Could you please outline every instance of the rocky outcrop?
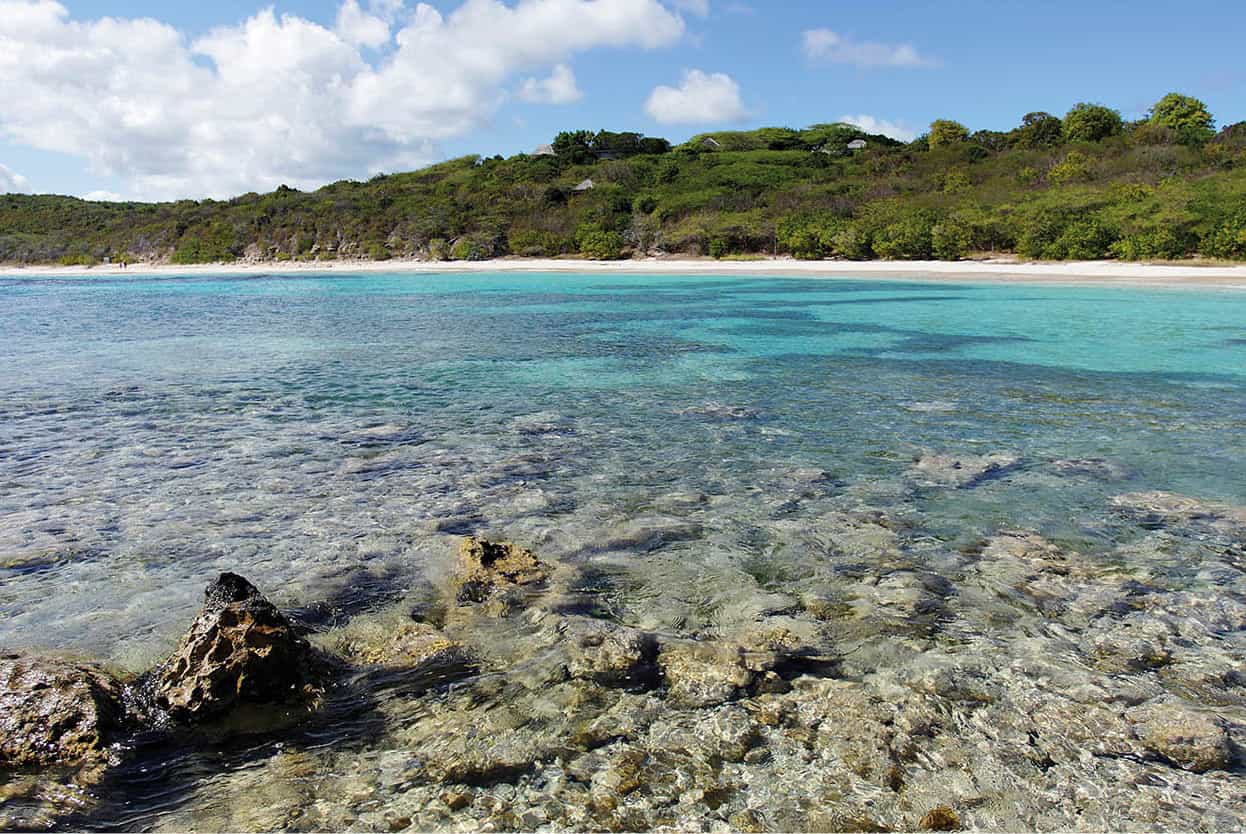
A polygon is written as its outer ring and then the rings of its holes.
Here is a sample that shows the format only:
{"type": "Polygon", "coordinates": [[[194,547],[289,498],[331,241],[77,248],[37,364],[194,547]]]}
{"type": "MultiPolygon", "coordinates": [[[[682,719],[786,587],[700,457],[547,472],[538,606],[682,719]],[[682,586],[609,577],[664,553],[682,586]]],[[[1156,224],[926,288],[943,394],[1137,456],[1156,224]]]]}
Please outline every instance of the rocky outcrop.
{"type": "Polygon", "coordinates": [[[95,666],[21,654],[0,655],[0,764],[12,766],[88,765],[105,763],[109,757],[109,749],[121,733],[123,717],[120,682],[95,666]]]}
{"type": "Polygon", "coordinates": [[[720,704],[740,697],[755,681],[756,673],[747,666],[743,650],[739,647],[716,644],[688,643],[664,646],[658,659],[668,688],[668,698],[683,706],[698,708],[720,704]]]}
{"type": "Polygon", "coordinates": [[[544,587],[550,577],[547,569],[532,552],[512,543],[496,543],[473,537],[463,539],[458,556],[458,571],[454,580],[454,597],[459,604],[490,603],[490,607],[499,609],[498,613],[507,613],[517,593],[526,590],[538,590],[544,587]]]}
{"type": "Polygon", "coordinates": [[[924,455],[916,459],[912,472],[914,478],[920,485],[968,489],[978,486],[987,481],[1013,472],[1020,466],[1021,460],[1018,456],[1006,453],[994,453],[986,455],[965,455],[957,456],[938,454],[924,455]]]}
{"type": "Polygon", "coordinates": [[[318,693],[314,670],[317,664],[308,643],[296,633],[288,620],[244,578],[227,572],[207,587],[204,607],[170,658],[149,675],[150,694],[154,705],[180,723],[196,723],[219,716],[240,705],[250,703],[313,703],[318,693]]]}

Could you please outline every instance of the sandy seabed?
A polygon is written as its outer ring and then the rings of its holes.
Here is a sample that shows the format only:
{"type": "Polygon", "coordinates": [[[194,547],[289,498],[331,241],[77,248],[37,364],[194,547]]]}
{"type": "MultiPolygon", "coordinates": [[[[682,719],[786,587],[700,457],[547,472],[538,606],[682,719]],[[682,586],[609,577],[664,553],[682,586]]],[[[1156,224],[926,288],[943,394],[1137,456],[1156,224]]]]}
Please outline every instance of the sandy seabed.
{"type": "Polygon", "coordinates": [[[262,262],[192,265],[135,263],[123,270],[118,266],[77,267],[0,265],[0,275],[81,276],[91,275],[204,274],[229,275],[339,273],[385,273],[424,274],[439,273],[558,272],[620,274],[670,274],[728,276],[786,276],[820,278],[914,279],[981,282],[999,281],[1083,285],[1114,285],[1138,287],[1214,287],[1246,290],[1246,265],[1158,264],[1107,262],[1030,263],[1001,259],[956,262],[934,261],[908,261],[898,262],[802,261],[780,258],[749,261],[727,261],[655,258],[605,262],[584,260],[507,258],[476,262],[436,262],[412,260],[370,261],[262,262]]]}

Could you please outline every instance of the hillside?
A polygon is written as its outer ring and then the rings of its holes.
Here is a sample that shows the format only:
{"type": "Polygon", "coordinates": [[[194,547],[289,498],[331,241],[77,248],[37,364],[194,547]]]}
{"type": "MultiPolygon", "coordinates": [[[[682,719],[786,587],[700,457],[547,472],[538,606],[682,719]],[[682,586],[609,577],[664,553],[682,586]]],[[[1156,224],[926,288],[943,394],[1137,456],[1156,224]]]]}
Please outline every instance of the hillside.
{"type": "Polygon", "coordinates": [[[0,195],[0,261],[23,263],[97,263],[105,258],[193,263],[254,259],[392,258],[481,259],[503,255],[614,258],[655,251],[722,256],[773,253],[809,258],[956,259],[985,250],[1044,259],[1246,259],[1246,121],[1213,132],[1211,116],[1193,99],[1168,95],[1143,122],[1123,123],[1115,110],[1081,104],[1063,118],[1033,112],[1012,132],[973,132],[954,122],[936,121],[928,134],[907,145],[842,124],[704,134],[679,147],[632,133],[563,133],[543,155],[455,159],[417,172],[377,176],[367,182],[341,181],[307,194],[288,188],[231,199],[159,203],[95,203],[61,196],[0,195]],[[865,148],[847,147],[860,138],[865,148]]]}

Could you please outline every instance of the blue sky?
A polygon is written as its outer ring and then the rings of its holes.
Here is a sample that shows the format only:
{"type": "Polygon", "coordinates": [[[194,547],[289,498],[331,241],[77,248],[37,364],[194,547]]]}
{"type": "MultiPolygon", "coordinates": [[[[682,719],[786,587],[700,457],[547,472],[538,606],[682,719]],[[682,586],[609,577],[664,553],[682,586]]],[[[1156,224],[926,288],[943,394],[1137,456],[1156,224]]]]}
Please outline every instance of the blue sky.
{"type": "Polygon", "coordinates": [[[1046,3],[762,2],[746,0],[445,0],[424,5],[398,0],[288,0],[270,5],[238,0],[201,4],[108,0],[0,0],[0,189],[141,198],[221,196],[288,183],[307,188],[343,177],[358,178],[469,153],[512,153],[533,148],[565,128],[633,129],[679,141],[702,130],[765,125],[799,126],[851,117],[908,139],[935,118],[956,118],[974,128],[1010,129],[1031,109],[1061,114],[1077,101],[1102,101],[1135,118],[1167,91],[1179,90],[1205,99],[1221,125],[1246,119],[1246,4],[1214,1],[1179,11],[1172,3],[1046,3]]]}

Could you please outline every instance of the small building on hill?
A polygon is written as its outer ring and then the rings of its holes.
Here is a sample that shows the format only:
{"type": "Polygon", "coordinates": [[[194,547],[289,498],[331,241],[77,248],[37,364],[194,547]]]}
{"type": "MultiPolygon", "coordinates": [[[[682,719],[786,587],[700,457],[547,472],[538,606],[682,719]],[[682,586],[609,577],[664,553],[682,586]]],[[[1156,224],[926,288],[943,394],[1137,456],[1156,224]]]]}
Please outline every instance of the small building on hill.
{"type": "Polygon", "coordinates": [[[582,193],[595,189],[595,182],[591,179],[586,179],[572,189],[577,193],[582,193]]]}
{"type": "Polygon", "coordinates": [[[552,144],[546,144],[538,146],[531,155],[535,157],[548,156],[557,156],[552,144]]]}
{"type": "Polygon", "coordinates": [[[706,137],[701,140],[699,144],[702,149],[713,150],[719,150],[723,146],[714,137],[706,137]]]}
{"type": "Polygon", "coordinates": [[[866,140],[858,138],[848,143],[847,147],[851,151],[857,151],[865,149],[868,144],[866,140]]]}

